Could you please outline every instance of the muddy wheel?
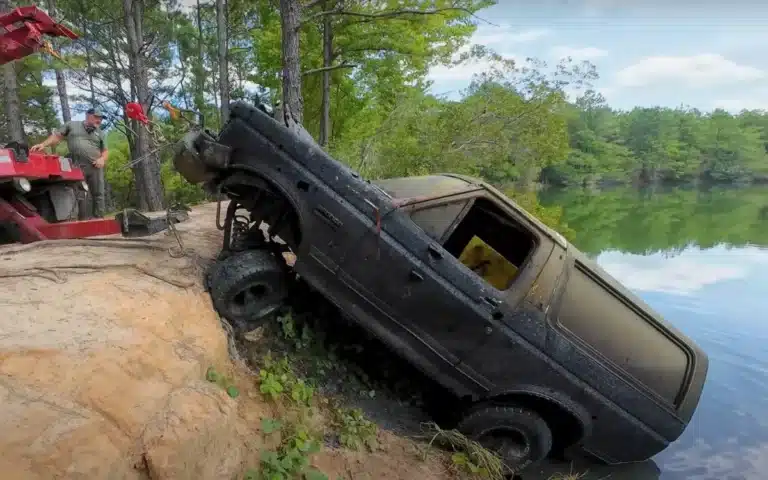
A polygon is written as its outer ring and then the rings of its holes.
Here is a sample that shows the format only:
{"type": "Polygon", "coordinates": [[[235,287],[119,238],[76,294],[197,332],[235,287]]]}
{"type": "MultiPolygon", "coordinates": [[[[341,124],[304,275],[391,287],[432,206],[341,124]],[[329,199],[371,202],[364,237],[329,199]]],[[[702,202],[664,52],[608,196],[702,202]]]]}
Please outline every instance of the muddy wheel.
{"type": "Polygon", "coordinates": [[[553,441],[551,431],[546,422],[536,413],[528,409],[514,406],[484,406],[470,410],[459,423],[458,430],[479,443],[485,448],[498,454],[504,464],[506,474],[523,469],[544,459],[551,450],[553,441]]]}
{"type": "Polygon", "coordinates": [[[230,322],[235,329],[242,333],[256,328],[282,305],[287,295],[286,275],[283,267],[271,252],[260,250],[251,250],[236,253],[212,265],[207,274],[206,282],[209,289],[214,307],[219,314],[230,322]]]}

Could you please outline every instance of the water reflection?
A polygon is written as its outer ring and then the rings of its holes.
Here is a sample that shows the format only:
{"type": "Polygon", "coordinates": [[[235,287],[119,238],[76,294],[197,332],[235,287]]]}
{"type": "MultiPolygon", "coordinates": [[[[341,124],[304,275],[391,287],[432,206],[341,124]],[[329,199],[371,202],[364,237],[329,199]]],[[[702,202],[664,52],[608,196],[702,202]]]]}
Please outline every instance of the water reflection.
{"type": "MultiPolygon", "coordinates": [[[[754,480],[768,478],[768,354],[768,323],[761,312],[768,310],[768,194],[767,188],[715,189],[705,192],[680,190],[653,193],[622,190],[598,193],[568,192],[550,192],[542,196],[542,203],[562,205],[564,220],[576,233],[572,243],[594,257],[602,267],[631,289],[672,323],[702,346],[710,357],[710,370],[701,401],[689,427],[679,440],[653,459],[662,473],[636,472],[581,465],[596,478],[686,480],[754,480]]],[[[551,473],[568,473],[566,465],[551,473]]],[[[543,472],[539,478],[547,479],[550,474],[543,472]]]]}
{"type": "Polygon", "coordinates": [[[524,471],[518,476],[518,480],[544,480],[570,478],[566,475],[572,475],[579,480],[603,480],[607,479],[628,480],[658,480],[660,476],[660,469],[654,461],[650,460],[643,462],[613,466],[599,465],[585,459],[573,458],[566,462],[550,461],[531,470],[524,471]]]}
{"type": "Polygon", "coordinates": [[[625,253],[646,254],[661,252],[672,255],[693,247],[706,249],[722,245],[727,247],[768,246],[768,187],[752,187],[741,189],[715,188],[705,191],[686,189],[657,190],[653,192],[630,189],[616,189],[600,192],[591,192],[577,189],[544,191],[539,195],[543,205],[561,205],[564,209],[564,221],[576,232],[572,242],[587,254],[596,254],[609,250],[617,250],[625,253]]]}

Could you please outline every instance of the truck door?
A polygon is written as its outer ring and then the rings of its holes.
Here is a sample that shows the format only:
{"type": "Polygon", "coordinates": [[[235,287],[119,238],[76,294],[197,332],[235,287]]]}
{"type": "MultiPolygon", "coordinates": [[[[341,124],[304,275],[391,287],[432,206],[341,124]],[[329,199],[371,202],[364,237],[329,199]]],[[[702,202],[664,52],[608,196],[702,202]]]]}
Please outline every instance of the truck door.
{"type": "MultiPolygon", "coordinates": [[[[521,305],[530,292],[554,248],[554,243],[537,229],[528,219],[485,191],[473,198],[457,220],[436,238],[442,257],[438,258],[428,250],[420,252],[420,257],[451,290],[451,295],[463,303],[454,316],[450,340],[455,344],[453,348],[460,361],[457,367],[487,388],[492,388],[493,379],[500,369],[510,372],[516,368],[524,368],[528,349],[542,347],[546,340],[546,324],[539,319],[527,317],[521,305]]],[[[432,228],[428,220],[432,213],[430,205],[410,213],[414,222],[427,232],[432,228]]],[[[413,310],[425,310],[431,302],[429,298],[415,298],[409,302],[413,310]]],[[[413,318],[414,322],[431,331],[438,329],[439,325],[427,320],[413,318]]]]}
{"type": "MultiPolygon", "coordinates": [[[[339,271],[339,279],[358,295],[356,303],[372,323],[367,326],[403,355],[456,391],[466,393],[478,387],[473,379],[456,375],[456,366],[471,344],[465,341],[459,329],[465,318],[478,316],[475,302],[469,302],[430,265],[449,256],[437,240],[415,225],[406,212],[395,210],[382,217],[380,230],[372,229],[350,247],[339,271]]],[[[441,220],[426,229],[432,233],[447,228],[467,204],[467,200],[458,199],[433,218],[441,220]]]]}

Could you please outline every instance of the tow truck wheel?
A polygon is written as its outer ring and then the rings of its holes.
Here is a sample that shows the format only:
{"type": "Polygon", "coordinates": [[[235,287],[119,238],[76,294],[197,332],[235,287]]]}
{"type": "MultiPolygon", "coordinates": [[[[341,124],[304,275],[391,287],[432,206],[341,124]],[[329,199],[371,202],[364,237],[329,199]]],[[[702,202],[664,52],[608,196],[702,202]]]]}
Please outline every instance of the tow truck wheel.
{"type": "Polygon", "coordinates": [[[470,410],[459,423],[457,429],[468,437],[499,456],[504,466],[504,474],[509,475],[544,459],[549,453],[552,447],[553,440],[551,431],[545,420],[535,412],[525,408],[514,406],[492,406],[484,405],[470,410]]]}
{"type": "Polygon", "coordinates": [[[230,322],[239,333],[244,333],[257,327],[281,306],[287,296],[288,287],[284,268],[270,251],[263,250],[250,250],[236,253],[215,263],[208,272],[206,281],[214,307],[219,314],[230,322]]]}

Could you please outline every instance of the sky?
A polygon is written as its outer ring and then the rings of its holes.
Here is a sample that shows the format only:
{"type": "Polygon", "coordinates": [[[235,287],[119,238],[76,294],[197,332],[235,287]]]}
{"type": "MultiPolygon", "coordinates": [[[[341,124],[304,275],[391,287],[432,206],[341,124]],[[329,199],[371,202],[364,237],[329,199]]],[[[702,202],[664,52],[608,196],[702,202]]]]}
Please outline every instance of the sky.
{"type": "MultiPolygon", "coordinates": [[[[719,107],[734,112],[744,109],[768,109],[768,2],[762,3],[758,0],[736,0],[732,3],[712,0],[638,0],[634,2],[615,0],[500,0],[497,5],[479,12],[478,28],[470,42],[485,45],[506,57],[516,59],[534,57],[553,65],[565,56],[592,62],[601,77],[593,84],[613,108],[630,109],[636,106],[689,106],[708,111],[719,107]]],[[[432,92],[457,98],[473,77],[487,65],[471,64],[452,68],[440,66],[432,69],[429,76],[433,83],[432,92]]]]}

